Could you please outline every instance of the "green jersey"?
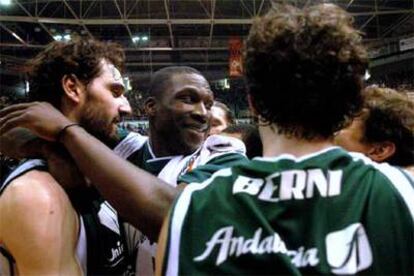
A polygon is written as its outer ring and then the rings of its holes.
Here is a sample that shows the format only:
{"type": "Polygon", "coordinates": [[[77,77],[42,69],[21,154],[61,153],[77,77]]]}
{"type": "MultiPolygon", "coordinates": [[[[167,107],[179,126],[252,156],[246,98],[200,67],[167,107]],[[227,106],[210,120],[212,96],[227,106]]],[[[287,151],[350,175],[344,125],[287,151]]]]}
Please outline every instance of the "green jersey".
{"type": "MultiPolygon", "coordinates": [[[[183,155],[159,157],[155,156],[147,137],[141,135],[136,133],[129,133],[123,137],[122,141],[115,147],[114,152],[128,161],[174,186],[181,182],[188,183],[196,181],[201,182],[208,178],[215,172],[221,169],[245,162],[247,160],[245,156],[245,145],[239,140],[234,138],[216,135],[208,137],[201,147],[193,153],[187,156],[183,155]]],[[[125,225],[129,255],[132,257],[133,267],[137,275],[152,275],[154,272],[154,260],[156,249],[156,244],[152,242],[138,230],[126,223],[125,225]]]]}
{"type": "Polygon", "coordinates": [[[272,274],[401,274],[414,275],[414,180],[404,171],[386,164],[378,164],[360,154],[348,153],[339,148],[330,148],[298,159],[289,154],[271,158],[257,158],[245,164],[218,171],[209,179],[201,184],[191,184],[187,186],[175,203],[170,216],[166,249],[163,262],[163,274],[173,275],[272,274]]]}

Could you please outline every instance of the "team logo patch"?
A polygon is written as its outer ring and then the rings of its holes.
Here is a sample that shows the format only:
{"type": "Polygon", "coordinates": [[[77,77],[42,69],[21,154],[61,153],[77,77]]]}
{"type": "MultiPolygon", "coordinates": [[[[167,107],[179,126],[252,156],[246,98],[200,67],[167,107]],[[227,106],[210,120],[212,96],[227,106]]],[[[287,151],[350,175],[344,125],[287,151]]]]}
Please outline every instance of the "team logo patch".
{"type": "Polygon", "coordinates": [[[354,223],[341,230],[330,233],[326,236],[326,246],[327,260],[332,272],[336,274],[353,274],[370,267],[373,261],[372,252],[366,232],[362,224],[360,223],[354,223]]]}

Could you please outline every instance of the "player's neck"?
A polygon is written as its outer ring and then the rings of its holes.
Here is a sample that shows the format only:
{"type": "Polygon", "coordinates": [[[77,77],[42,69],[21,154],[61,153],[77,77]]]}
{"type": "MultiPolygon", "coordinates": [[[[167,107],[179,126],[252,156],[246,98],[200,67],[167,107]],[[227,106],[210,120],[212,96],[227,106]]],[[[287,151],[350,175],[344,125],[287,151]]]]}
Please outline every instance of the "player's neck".
{"type": "Polygon", "coordinates": [[[259,129],[263,145],[263,157],[272,157],[277,156],[283,154],[290,154],[296,157],[300,157],[306,155],[323,150],[332,146],[333,146],[333,142],[329,139],[324,140],[310,141],[296,138],[288,137],[285,135],[278,134],[275,128],[270,126],[260,126],[259,129]]]}
{"type": "Polygon", "coordinates": [[[154,156],[158,158],[162,157],[180,155],[180,154],[174,151],[175,150],[171,148],[171,143],[170,143],[163,138],[158,135],[156,135],[150,130],[148,137],[149,137],[149,145],[151,149],[154,156]]]}

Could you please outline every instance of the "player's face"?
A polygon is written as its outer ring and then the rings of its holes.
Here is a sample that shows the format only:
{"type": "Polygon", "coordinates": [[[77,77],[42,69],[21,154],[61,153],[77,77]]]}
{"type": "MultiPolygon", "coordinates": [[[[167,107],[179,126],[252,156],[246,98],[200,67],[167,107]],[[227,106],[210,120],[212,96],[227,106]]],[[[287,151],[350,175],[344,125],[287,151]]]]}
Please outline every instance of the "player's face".
{"type": "Polygon", "coordinates": [[[120,120],[122,116],[131,112],[131,108],[128,101],[124,95],[125,89],[122,77],[118,69],[114,65],[102,60],[100,74],[90,82],[86,87],[86,99],[82,113],[80,123],[92,134],[102,141],[107,143],[113,141],[117,136],[117,124],[120,120]]]}
{"type": "Polygon", "coordinates": [[[217,134],[220,134],[228,125],[225,112],[222,108],[215,106],[214,105],[211,109],[212,116],[211,118],[209,135],[217,134]]]}
{"type": "Polygon", "coordinates": [[[214,101],[213,94],[207,81],[203,76],[196,74],[179,74],[173,75],[161,96],[157,103],[158,107],[154,120],[155,128],[159,136],[162,136],[166,143],[171,143],[174,147],[174,154],[188,154],[193,152],[202,144],[206,137],[209,129],[211,114],[211,107],[214,101]]]}
{"type": "Polygon", "coordinates": [[[335,139],[335,143],[340,146],[349,151],[358,152],[363,153],[367,155],[370,149],[370,145],[368,143],[364,143],[363,137],[364,133],[364,119],[360,117],[356,117],[348,127],[343,129],[336,134],[335,139]]]}

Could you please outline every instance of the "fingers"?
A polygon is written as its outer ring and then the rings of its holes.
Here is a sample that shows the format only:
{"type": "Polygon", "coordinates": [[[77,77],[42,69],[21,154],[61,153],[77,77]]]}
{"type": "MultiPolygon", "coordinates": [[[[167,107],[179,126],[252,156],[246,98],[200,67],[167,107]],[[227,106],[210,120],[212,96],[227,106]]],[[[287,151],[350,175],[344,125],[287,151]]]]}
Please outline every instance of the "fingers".
{"type": "Polygon", "coordinates": [[[25,111],[35,103],[25,103],[21,104],[17,104],[9,106],[1,110],[0,111],[0,134],[4,134],[5,133],[9,130],[18,126],[24,127],[24,116],[25,111]]]}
{"type": "Polygon", "coordinates": [[[35,103],[23,103],[21,104],[17,104],[11,105],[0,110],[0,118],[2,118],[8,114],[16,111],[25,109],[29,107],[35,103]]]}
{"type": "Polygon", "coordinates": [[[24,110],[17,109],[17,110],[7,113],[6,112],[7,115],[0,117],[0,134],[3,134],[16,127],[25,127],[24,110]]]}
{"type": "Polygon", "coordinates": [[[36,135],[49,141],[54,141],[57,135],[63,126],[73,123],[58,110],[50,104],[45,102],[34,102],[32,103],[18,104],[7,107],[0,111],[0,134],[8,131],[13,128],[18,127],[28,128],[36,135]]]}

